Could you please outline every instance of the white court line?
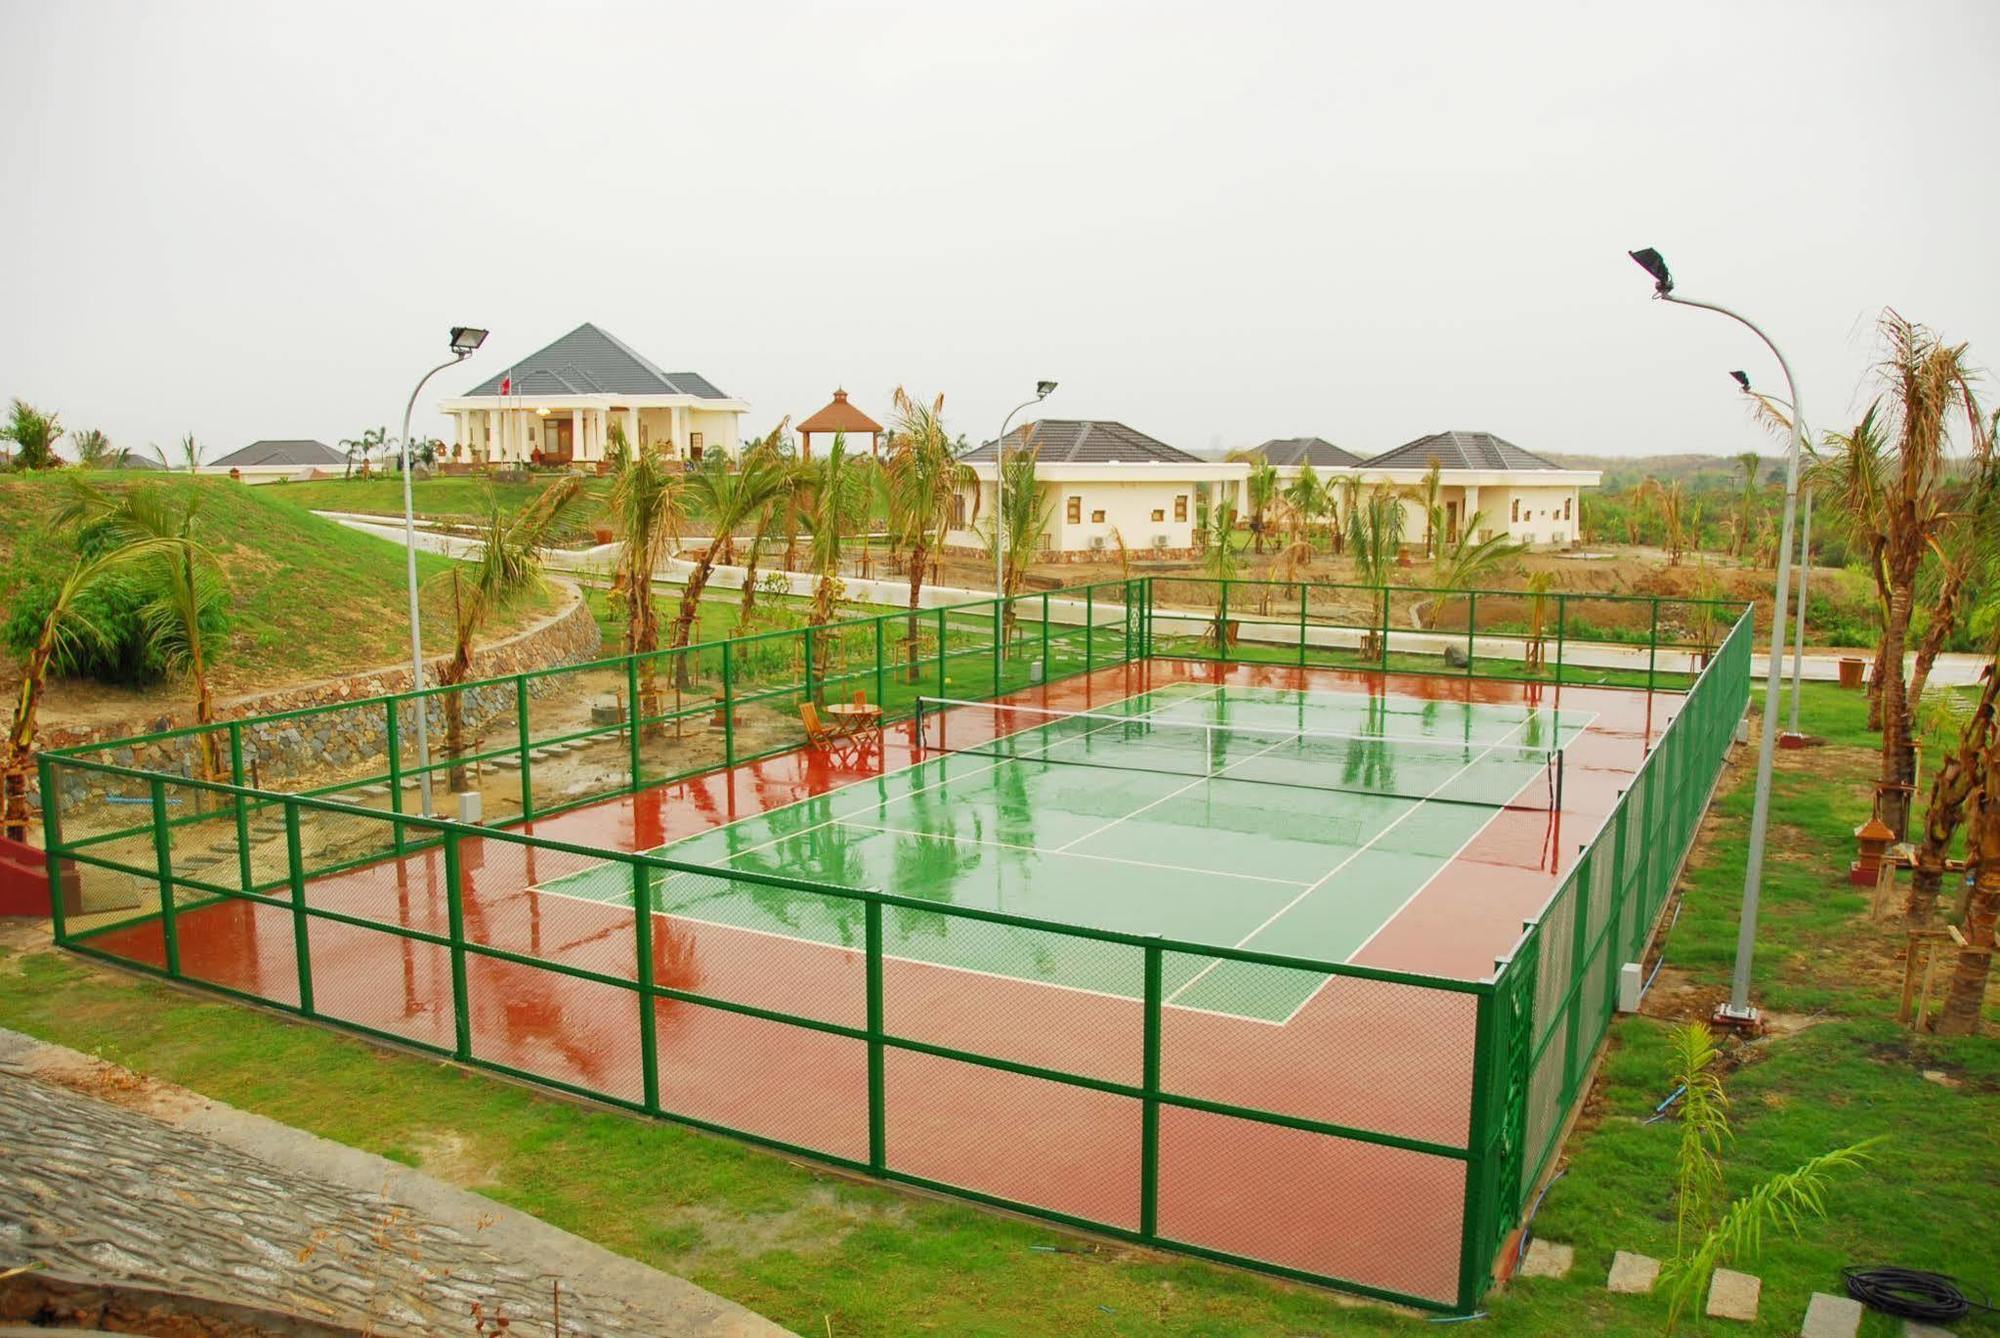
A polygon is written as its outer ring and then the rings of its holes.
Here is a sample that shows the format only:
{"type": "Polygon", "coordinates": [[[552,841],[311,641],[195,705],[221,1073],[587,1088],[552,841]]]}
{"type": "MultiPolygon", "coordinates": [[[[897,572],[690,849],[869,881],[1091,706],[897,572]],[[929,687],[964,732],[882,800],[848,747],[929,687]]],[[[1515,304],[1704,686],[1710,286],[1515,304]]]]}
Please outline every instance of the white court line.
{"type": "Polygon", "coordinates": [[[1051,853],[1060,854],[1068,852],[1075,846],[1188,791],[1218,779],[1229,779],[1228,772],[1261,756],[1296,740],[1282,739],[1249,755],[1217,772],[1207,773],[1172,791],[1053,849],[1051,853]]]}
{"type": "MultiPolygon", "coordinates": [[[[1132,995],[918,958],[885,952],[883,960],[947,971],[1137,1004],[1142,1002],[1144,994],[1132,995]]],[[[864,950],[851,946],[772,930],[750,927],[669,910],[649,910],[648,914],[689,924],[703,925],[858,956],[864,950]]],[[[1252,1015],[1188,1005],[1166,1004],[1183,1011],[1276,1027],[1283,1026],[1295,1012],[1282,1021],[1252,1015]]],[[[624,894],[628,899],[621,903],[540,886],[530,886],[527,891],[542,895],[552,895],[604,907],[635,910],[628,890],[624,894]]],[[[1000,925],[1005,929],[1027,932],[1061,933],[1060,929],[1050,931],[1024,930],[1020,926],[1000,925]]],[[[669,876],[689,873],[684,870],[664,870],[669,876]]],[[[949,910],[941,908],[935,913],[949,916],[949,910]]],[[[836,898],[858,902],[860,898],[836,898]]],[[[830,897],[836,894],[817,894],[830,897]]]]}
{"type": "MultiPolygon", "coordinates": [[[[1422,798],[1416,801],[1328,871],[1232,946],[1240,949],[1317,890],[1411,816],[1423,808],[1445,788],[1471,769],[1505,741],[1507,735],[1502,735],[1422,798]]],[[[1169,1000],[1191,987],[1227,959],[1218,958],[1176,989],[1169,1000]]],[[[1476,830],[1483,831],[1502,810],[1496,808],[1476,830]]],[[[1508,735],[1517,732],[1529,722],[1524,719],[1509,730],[1508,735]]],[[[1345,960],[1352,961],[1352,954],[1345,960]]]]}
{"type": "Polygon", "coordinates": [[[940,833],[876,825],[840,819],[841,826],[860,830],[948,841],[964,845],[1005,849],[1047,855],[1062,855],[1066,858],[1090,860],[1134,866],[1159,871],[1196,875],[1206,879],[1221,878],[1262,882],[1297,888],[1305,886],[1303,881],[1169,864],[961,836],[953,833],[940,833]]]}

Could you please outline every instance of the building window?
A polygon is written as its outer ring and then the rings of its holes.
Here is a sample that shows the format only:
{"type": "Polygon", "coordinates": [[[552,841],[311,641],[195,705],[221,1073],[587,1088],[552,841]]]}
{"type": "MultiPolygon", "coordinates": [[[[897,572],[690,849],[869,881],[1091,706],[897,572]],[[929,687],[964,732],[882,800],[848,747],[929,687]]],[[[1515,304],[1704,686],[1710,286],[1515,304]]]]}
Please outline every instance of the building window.
{"type": "Polygon", "coordinates": [[[1067,499],[1066,514],[1066,524],[1081,524],[1081,496],[1071,496],[1067,499]]]}
{"type": "Polygon", "coordinates": [[[1174,501],[1174,521],[1179,522],[1186,522],[1188,518],[1188,497],[1184,495],[1177,495],[1174,501]]]}
{"type": "Polygon", "coordinates": [[[952,511],[950,528],[956,530],[964,530],[966,523],[966,500],[963,494],[954,494],[952,505],[952,511]]]}
{"type": "Polygon", "coordinates": [[[1104,510],[1099,509],[1091,511],[1091,521],[1095,524],[1100,524],[1104,523],[1106,514],[1104,510]]]}
{"type": "Polygon", "coordinates": [[[1563,504],[1562,519],[1566,522],[1572,518],[1573,497],[1566,497],[1563,504]]]}
{"type": "Polygon", "coordinates": [[[701,455],[704,447],[703,432],[689,432],[688,437],[690,455],[698,459],[701,455]]]}
{"type": "Polygon", "coordinates": [[[1152,522],[1163,522],[1165,518],[1165,511],[1162,507],[1161,509],[1155,509],[1150,513],[1152,522]]]}
{"type": "Polygon", "coordinates": [[[1518,523],[1521,519],[1521,515],[1520,500],[1517,498],[1512,500],[1511,511],[1511,522],[1518,523]]]}

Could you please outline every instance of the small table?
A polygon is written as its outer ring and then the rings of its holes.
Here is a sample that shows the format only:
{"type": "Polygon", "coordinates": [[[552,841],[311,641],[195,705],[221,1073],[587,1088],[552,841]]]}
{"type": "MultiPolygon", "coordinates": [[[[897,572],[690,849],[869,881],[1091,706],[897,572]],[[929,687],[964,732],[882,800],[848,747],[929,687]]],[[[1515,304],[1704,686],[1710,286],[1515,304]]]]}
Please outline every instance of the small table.
{"type": "Polygon", "coordinates": [[[824,710],[840,736],[866,738],[879,735],[882,710],[876,703],[830,703],[824,710]]]}

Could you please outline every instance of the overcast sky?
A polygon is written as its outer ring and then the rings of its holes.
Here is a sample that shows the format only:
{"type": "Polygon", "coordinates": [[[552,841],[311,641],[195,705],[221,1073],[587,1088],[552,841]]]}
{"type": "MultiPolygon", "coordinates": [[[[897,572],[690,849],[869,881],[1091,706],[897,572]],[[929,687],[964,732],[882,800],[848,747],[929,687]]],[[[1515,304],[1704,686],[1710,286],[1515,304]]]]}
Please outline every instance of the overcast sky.
{"type": "Polygon", "coordinates": [[[751,404],[750,430],[817,409],[837,384],[885,420],[892,386],[945,395],[949,425],[979,441],[1041,376],[1061,381],[1047,416],[1113,418],[1192,450],[1315,433],[1369,455],[1435,429],[1488,429],[1534,450],[1630,454],[1770,448],[1731,393],[1731,367],[1777,388],[1778,368],[1749,334],[1710,314],[1656,305],[1627,248],[1660,247],[1688,294],[1739,306],[1786,348],[1816,426],[1851,422],[1883,304],[1970,342],[1981,366],[2000,363],[2000,179],[1989,154],[2000,98],[2000,3],[1369,4],[891,5],[118,4],[1,0],[0,396],[17,395],[130,447],[196,433],[214,455],[260,437],[343,438],[400,419],[405,398],[457,322],[492,327],[487,350],[425,391],[418,430],[448,431],[434,404],[589,319],[670,370],[696,370],[751,404]]]}

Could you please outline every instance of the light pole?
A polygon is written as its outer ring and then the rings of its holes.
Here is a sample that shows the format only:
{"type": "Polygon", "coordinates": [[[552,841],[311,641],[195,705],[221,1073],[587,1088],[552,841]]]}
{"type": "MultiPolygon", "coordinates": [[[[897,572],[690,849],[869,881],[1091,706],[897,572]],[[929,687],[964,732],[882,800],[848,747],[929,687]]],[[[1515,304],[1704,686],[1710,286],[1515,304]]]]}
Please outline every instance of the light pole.
{"type": "Polygon", "coordinates": [[[1745,882],[1730,1000],[1716,1011],[1716,1020],[1728,1025],[1756,1026],[1758,1015],[1749,998],[1764,850],[1768,831],[1771,778],[1780,689],[1800,458],[1804,443],[1802,402],[1788,363],[1773,341],[1749,319],[1721,305],[1675,296],[1672,273],[1657,249],[1646,248],[1628,253],[1655,281],[1655,299],[1715,312],[1738,322],[1757,336],[1775,356],[1791,393],[1793,440],[1787,459],[1786,487],[1771,631],[1771,642],[1751,828],[1746,856],[1745,882]]]}
{"type": "MultiPolygon", "coordinates": [[[[1780,738],[1781,746],[1804,747],[1804,738],[1800,729],[1800,696],[1802,676],[1802,657],[1806,615],[1807,588],[1810,564],[1810,544],[1814,493],[1809,486],[1803,489],[1804,504],[1801,522],[1799,571],[1792,655],[1790,720],[1788,732],[1780,738]]],[[[1765,402],[1782,405],[1796,419],[1796,406],[1778,397],[1753,390],[1746,372],[1740,370],[1730,373],[1744,393],[1765,402]]],[[[1806,440],[1810,439],[1802,422],[1796,431],[1806,440]]]]}
{"type": "MultiPolygon", "coordinates": [[[[421,694],[426,686],[422,651],[413,506],[410,423],[415,401],[425,384],[437,373],[462,362],[480,347],[489,332],[472,327],[453,327],[450,334],[451,359],[426,372],[413,390],[406,406],[401,440],[407,577],[412,663],[412,693],[421,694]]],[[[433,803],[427,736],[427,700],[416,696],[416,722],[422,816],[432,816],[433,803]]]]}
{"type": "MultiPolygon", "coordinates": [[[[1057,382],[1050,380],[1040,380],[1037,385],[1034,397],[1011,410],[1003,421],[1001,432],[995,444],[995,502],[994,525],[996,611],[999,607],[998,601],[1004,597],[1003,584],[1003,569],[1006,533],[1006,520],[1004,512],[1004,441],[1013,417],[1020,412],[1042,401],[1057,388],[1057,382]]],[[[995,631],[996,640],[1001,639],[997,625],[995,631]]]]}

